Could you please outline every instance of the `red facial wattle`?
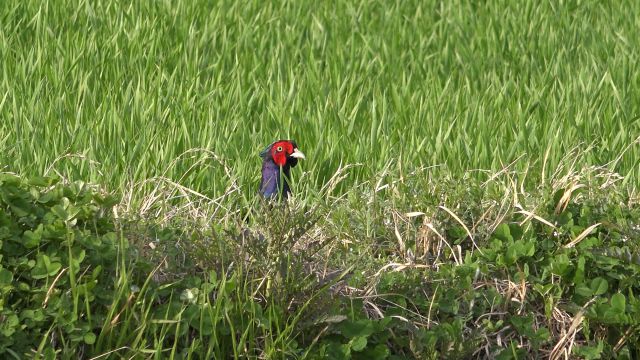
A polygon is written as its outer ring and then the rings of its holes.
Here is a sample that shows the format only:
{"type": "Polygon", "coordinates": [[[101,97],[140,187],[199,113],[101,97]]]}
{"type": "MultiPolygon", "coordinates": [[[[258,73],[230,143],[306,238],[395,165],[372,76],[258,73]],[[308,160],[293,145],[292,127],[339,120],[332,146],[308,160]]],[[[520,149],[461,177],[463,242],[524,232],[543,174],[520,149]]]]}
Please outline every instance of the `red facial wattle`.
{"type": "Polygon", "coordinates": [[[275,164],[279,166],[284,166],[287,162],[287,157],[292,154],[294,150],[293,145],[289,142],[283,141],[275,143],[272,147],[271,152],[272,158],[275,164]]]}

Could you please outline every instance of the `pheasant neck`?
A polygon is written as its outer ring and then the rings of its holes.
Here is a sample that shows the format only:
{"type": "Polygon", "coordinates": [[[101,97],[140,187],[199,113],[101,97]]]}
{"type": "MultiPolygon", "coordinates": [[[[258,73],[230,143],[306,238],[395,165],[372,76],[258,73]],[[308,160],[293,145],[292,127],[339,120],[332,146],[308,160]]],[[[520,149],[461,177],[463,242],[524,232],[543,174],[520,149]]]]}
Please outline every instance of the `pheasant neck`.
{"type": "Polygon", "coordinates": [[[260,185],[260,193],[267,198],[276,198],[281,190],[282,198],[287,198],[290,192],[290,188],[288,183],[290,172],[290,166],[288,165],[281,167],[276,164],[271,160],[264,160],[262,167],[262,177],[260,185]],[[282,176],[280,175],[282,170],[282,176]]]}

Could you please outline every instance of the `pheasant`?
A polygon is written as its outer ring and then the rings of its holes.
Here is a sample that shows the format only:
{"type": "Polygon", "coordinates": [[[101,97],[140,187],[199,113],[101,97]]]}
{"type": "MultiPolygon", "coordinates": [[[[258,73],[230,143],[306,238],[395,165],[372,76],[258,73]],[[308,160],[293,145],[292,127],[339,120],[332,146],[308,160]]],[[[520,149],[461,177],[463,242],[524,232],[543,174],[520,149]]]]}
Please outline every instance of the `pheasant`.
{"type": "Polygon", "coordinates": [[[260,185],[259,192],[264,198],[271,199],[277,199],[280,195],[284,199],[288,198],[291,191],[289,186],[290,176],[290,169],[296,166],[299,159],[305,159],[305,155],[297,149],[297,144],[292,140],[279,140],[266,147],[260,154],[263,160],[262,167],[262,175],[260,185]]]}

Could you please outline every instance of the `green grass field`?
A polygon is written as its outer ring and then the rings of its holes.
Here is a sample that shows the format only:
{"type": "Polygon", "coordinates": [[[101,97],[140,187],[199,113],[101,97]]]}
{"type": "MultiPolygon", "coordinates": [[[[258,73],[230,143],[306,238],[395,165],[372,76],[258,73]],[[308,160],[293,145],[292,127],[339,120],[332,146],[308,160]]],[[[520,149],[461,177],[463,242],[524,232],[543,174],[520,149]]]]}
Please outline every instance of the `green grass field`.
{"type": "Polygon", "coordinates": [[[564,356],[632,358],[640,353],[640,283],[638,189],[640,178],[640,7],[640,1],[560,1],[207,1],[5,0],[0,3],[0,227],[0,320],[0,355],[46,357],[74,354],[84,358],[363,358],[531,358],[564,356]],[[256,199],[262,148],[279,138],[294,138],[307,157],[294,171],[296,199],[288,210],[264,210],[256,199]],[[267,236],[266,244],[241,236],[244,226],[267,236]],[[113,203],[102,198],[77,180],[116,195],[113,203]],[[50,295],[60,297],[57,312],[46,310],[50,295]],[[1,241],[29,244],[22,253],[1,241]],[[334,272],[335,281],[309,275],[334,272]],[[5,173],[18,174],[23,184],[5,173]]]}
{"type": "Polygon", "coordinates": [[[134,3],[101,1],[61,1],[44,5],[37,1],[5,1],[0,8],[0,49],[2,73],[0,84],[0,161],[10,171],[42,173],[52,165],[63,174],[121,189],[139,181],[164,174],[188,187],[210,194],[221,194],[230,181],[215,161],[197,164],[187,159],[170,166],[181,153],[197,147],[212,151],[231,167],[232,174],[248,195],[253,193],[258,179],[259,151],[277,138],[294,138],[309,157],[303,169],[309,176],[300,186],[320,188],[341,164],[364,163],[347,184],[365,179],[382,170],[387,162],[400,163],[408,170],[421,166],[445,165],[448,173],[460,175],[470,169],[498,170],[519,157],[517,169],[540,172],[546,152],[551,170],[570,149],[592,147],[584,162],[600,166],[622,157],[610,166],[633,182],[640,180],[640,147],[632,145],[640,135],[640,68],[636,54],[640,46],[640,28],[633,14],[640,11],[640,5],[631,0],[608,6],[598,1],[534,2],[499,1],[482,4],[467,1],[327,2],[143,1],[134,3]],[[57,161],[60,156],[82,155],[57,161]]]}

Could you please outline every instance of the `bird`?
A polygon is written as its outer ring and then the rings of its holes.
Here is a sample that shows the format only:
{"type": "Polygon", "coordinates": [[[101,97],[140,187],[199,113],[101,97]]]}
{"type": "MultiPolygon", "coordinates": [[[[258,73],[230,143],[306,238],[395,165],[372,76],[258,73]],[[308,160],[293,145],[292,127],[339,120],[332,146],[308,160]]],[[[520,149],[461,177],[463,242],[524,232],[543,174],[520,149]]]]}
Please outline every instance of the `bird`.
{"type": "Polygon", "coordinates": [[[290,181],[290,169],[298,164],[298,159],[306,159],[305,155],[299,150],[295,141],[291,140],[277,140],[265,148],[260,154],[262,161],[262,173],[259,190],[259,194],[266,199],[287,199],[291,191],[289,183],[290,181]]]}

